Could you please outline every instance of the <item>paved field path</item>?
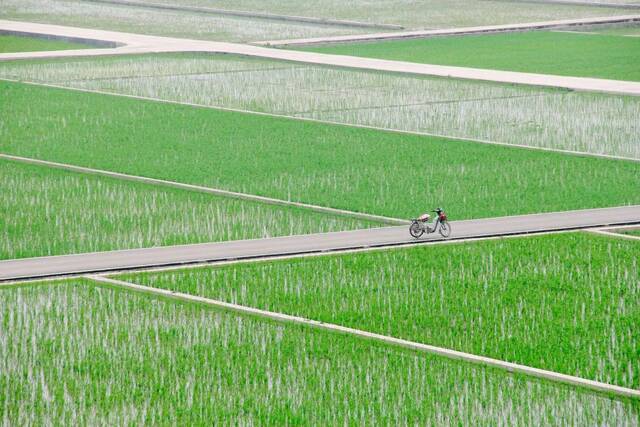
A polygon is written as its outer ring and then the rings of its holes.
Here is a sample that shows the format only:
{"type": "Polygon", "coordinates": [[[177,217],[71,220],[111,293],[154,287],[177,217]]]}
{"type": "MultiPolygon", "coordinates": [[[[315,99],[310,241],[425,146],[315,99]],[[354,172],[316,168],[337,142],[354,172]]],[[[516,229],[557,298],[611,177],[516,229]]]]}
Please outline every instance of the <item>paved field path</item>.
{"type": "Polygon", "coordinates": [[[75,40],[94,40],[102,43],[109,42],[118,46],[113,48],[36,52],[25,52],[0,54],[0,60],[98,56],[150,53],[185,52],[226,53],[312,64],[430,76],[448,77],[505,83],[529,85],[640,96],[640,82],[634,82],[589,78],[559,76],[436,65],[326,54],[270,48],[259,46],[230,43],[171,38],[43,24],[0,20],[0,32],[40,35],[75,40]]]}
{"type": "Polygon", "coordinates": [[[412,38],[420,38],[438,36],[447,36],[516,31],[551,29],[571,27],[579,27],[585,25],[627,23],[640,21],[640,15],[622,15],[618,16],[573,19],[497,25],[444,29],[403,31],[337,36],[261,41],[254,44],[274,46],[309,45],[318,44],[355,42],[363,42],[412,38]]]}
{"type": "MultiPolygon", "coordinates": [[[[372,229],[263,239],[174,246],[59,256],[0,261],[0,281],[87,273],[91,273],[150,267],[156,267],[207,262],[220,262],[243,259],[252,259],[335,251],[410,244],[416,242],[409,234],[407,225],[372,229]]],[[[640,224],[640,205],[633,206],[538,214],[452,222],[452,239],[464,239],[576,229],[636,223],[640,224]]],[[[442,240],[439,235],[433,234],[419,239],[427,243],[442,240]]]]}

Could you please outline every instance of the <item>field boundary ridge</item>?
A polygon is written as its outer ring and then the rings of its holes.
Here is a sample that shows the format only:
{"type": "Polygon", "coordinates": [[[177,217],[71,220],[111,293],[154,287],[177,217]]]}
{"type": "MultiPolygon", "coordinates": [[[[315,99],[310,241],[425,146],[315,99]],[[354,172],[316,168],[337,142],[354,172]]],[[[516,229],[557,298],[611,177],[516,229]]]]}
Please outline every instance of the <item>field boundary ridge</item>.
{"type": "Polygon", "coordinates": [[[250,194],[179,182],[122,173],[62,163],[0,153],[0,159],[54,168],[76,172],[118,179],[174,188],[196,192],[211,194],[217,196],[275,205],[305,209],[317,212],[388,224],[397,225],[407,225],[411,222],[406,220],[375,215],[304,203],[272,198],[250,194]]]}
{"type": "Polygon", "coordinates": [[[467,27],[430,30],[420,30],[389,33],[377,33],[358,35],[321,37],[259,41],[251,44],[263,46],[277,47],[343,43],[370,42],[389,40],[420,38],[425,38],[437,36],[449,36],[521,31],[530,30],[539,30],[587,25],[624,23],[640,21],[640,15],[623,15],[617,16],[571,19],[524,23],[467,27]]]}
{"type": "Polygon", "coordinates": [[[539,4],[554,5],[569,5],[574,6],[597,7],[603,8],[624,9],[640,9],[640,3],[612,3],[605,0],[597,1],[573,0],[496,0],[496,1],[539,4]]]}
{"type": "Polygon", "coordinates": [[[540,214],[459,221],[454,222],[454,230],[459,228],[458,235],[447,240],[439,236],[416,240],[408,237],[405,226],[384,227],[356,230],[258,239],[163,246],[74,254],[15,259],[0,261],[0,282],[29,280],[63,276],[74,276],[88,274],[111,274],[115,272],[208,264],[218,264],[243,260],[262,260],[310,254],[337,253],[358,249],[387,248],[433,243],[444,240],[453,242],[475,240],[491,237],[521,236],[634,224],[640,225],[640,206],[633,205],[610,208],[602,208],[546,214],[540,214]]]}
{"type": "MultiPolygon", "coordinates": [[[[607,228],[591,229],[585,229],[584,231],[595,234],[602,235],[619,239],[630,240],[640,241],[640,236],[636,236],[627,234],[614,232],[609,230],[615,230],[619,228],[607,228]]],[[[638,226],[636,224],[635,229],[638,229],[638,226]]],[[[621,230],[626,227],[620,227],[621,230]]],[[[631,228],[630,226],[625,228],[631,228]]]]}
{"type": "Polygon", "coordinates": [[[275,118],[281,118],[314,123],[364,129],[408,135],[448,139],[453,142],[467,142],[538,151],[584,157],[588,157],[635,162],[640,162],[640,158],[620,156],[609,154],[584,152],[557,148],[534,146],[522,144],[515,144],[461,136],[456,136],[433,133],[372,126],[360,124],[341,122],[304,117],[248,110],[236,108],[208,105],[128,94],[92,89],[88,89],[49,83],[29,81],[0,77],[0,81],[79,92],[134,99],[145,101],[198,108],[233,112],[275,118]]]}
{"type": "MultiPolygon", "coordinates": [[[[20,276],[9,278],[0,278],[0,287],[46,281],[62,280],[87,275],[112,275],[142,272],[150,272],[180,270],[216,267],[223,267],[229,265],[253,263],[267,263],[276,261],[331,256],[339,256],[347,254],[355,254],[363,252],[373,252],[412,248],[419,246],[446,245],[493,240],[525,238],[555,234],[574,233],[581,231],[589,231],[588,227],[577,229],[564,229],[538,232],[516,233],[501,235],[485,235],[478,237],[453,238],[449,239],[418,240],[406,243],[395,243],[376,245],[364,245],[328,250],[319,250],[295,252],[273,255],[238,257],[231,257],[220,259],[212,259],[154,264],[143,264],[133,267],[128,267],[82,270],[40,275],[20,276]]],[[[79,255],[98,255],[105,252],[90,252],[47,256],[43,258],[52,259],[72,257],[79,255]]],[[[10,262],[28,260],[35,258],[19,258],[15,259],[0,260],[0,267],[3,262],[10,262]]],[[[115,252],[137,251],[148,248],[121,249],[115,252]]],[[[209,243],[200,243],[186,246],[205,245],[209,243]]]]}
{"type": "Polygon", "coordinates": [[[263,12],[228,9],[186,5],[176,5],[168,3],[161,3],[130,0],[85,0],[86,2],[107,4],[121,6],[127,6],[144,8],[186,12],[199,13],[246,18],[302,23],[329,26],[337,26],[357,28],[375,28],[391,30],[401,30],[406,28],[402,26],[394,24],[381,24],[369,22],[364,22],[352,20],[347,20],[291,15],[276,14],[263,12]]]}
{"type": "Polygon", "coordinates": [[[227,311],[268,319],[283,323],[302,325],[313,328],[347,335],[351,335],[393,346],[467,362],[479,365],[497,368],[512,373],[516,373],[561,383],[628,398],[640,399],[640,390],[632,389],[527,366],[449,349],[406,340],[338,325],[290,315],[258,309],[193,295],[162,289],[150,287],[97,275],[88,275],[83,277],[96,282],[142,293],[152,294],[172,299],[201,304],[227,311]]]}

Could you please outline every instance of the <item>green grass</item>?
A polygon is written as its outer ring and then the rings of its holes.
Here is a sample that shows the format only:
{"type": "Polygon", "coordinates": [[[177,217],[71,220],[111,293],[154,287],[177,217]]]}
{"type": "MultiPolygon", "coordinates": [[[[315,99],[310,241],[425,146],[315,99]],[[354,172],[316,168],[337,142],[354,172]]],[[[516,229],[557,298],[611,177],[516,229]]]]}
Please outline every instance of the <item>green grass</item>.
{"type": "Polygon", "coordinates": [[[44,51],[80,49],[85,49],[91,47],[87,45],[79,43],[56,40],[52,40],[40,38],[5,35],[0,35],[0,53],[21,52],[44,51]]]}
{"type": "Polygon", "coordinates": [[[635,230],[623,231],[624,234],[633,235],[631,236],[636,236],[640,237],[640,228],[639,230],[635,230]]]}
{"type": "Polygon", "coordinates": [[[640,299],[639,242],[575,233],[569,234],[406,249],[214,268],[121,275],[126,281],[203,296],[262,309],[290,314],[536,367],[637,389],[640,385],[640,299]]]}
{"type": "Polygon", "coordinates": [[[6,259],[145,247],[232,240],[363,228],[381,225],[300,209],[283,207],[213,196],[205,194],[64,171],[41,166],[26,165],[0,159],[0,259],[6,259]]]}
{"type": "Polygon", "coordinates": [[[430,207],[445,206],[452,219],[473,218],[640,203],[640,163],[582,157],[428,137],[169,104],[4,82],[0,86],[0,132],[0,152],[212,187],[394,217],[409,218],[430,207]]]}
{"type": "Polygon", "coordinates": [[[636,97],[454,79],[375,72],[243,57],[232,55],[186,54],[130,55],[95,58],[66,58],[54,60],[25,60],[0,63],[0,77],[86,89],[217,107],[223,107],[309,118],[348,124],[355,124],[464,138],[474,138],[504,143],[619,156],[640,159],[640,147],[636,125],[640,112],[640,98],[636,97]]]}
{"type": "Polygon", "coordinates": [[[404,351],[345,336],[289,325],[283,325],[206,309],[202,307],[104,288],[78,280],[60,284],[0,289],[0,390],[0,420],[9,425],[341,425],[346,424],[379,425],[425,424],[430,425],[569,424],[574,425],[633,424],[638,415],[638,402],[613,399],[609,397],[441,358],[404,351]]]}
{"type": "Polygon", "coordinates": [[[548,74],[636,81],[640,80],[640,38],[555,32],[524,32],[498,34],[432,38],[368,43],[346,44],[304,48],[317,52],[434,64],[548,74]]]}

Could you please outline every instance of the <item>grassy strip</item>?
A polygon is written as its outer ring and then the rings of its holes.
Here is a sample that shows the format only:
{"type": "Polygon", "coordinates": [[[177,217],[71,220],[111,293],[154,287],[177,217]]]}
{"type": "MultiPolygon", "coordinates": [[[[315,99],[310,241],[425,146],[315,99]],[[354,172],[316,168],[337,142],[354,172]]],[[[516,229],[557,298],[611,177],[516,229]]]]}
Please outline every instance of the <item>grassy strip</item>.
{"type": "Polygon", "coordinates": [[[349,423],[366,424],[498,424],[505,420],[520,424],[545,424],[559,422],[571,424],[632,423],[638,411],[637,402],[611,400],[605,397],[464,364],[384,347],[347,336],[335,335],[294,326],[285,326],[205,309],[196,305],[177,303],[72,281],[65,284],[0,290],[0,323],[5,331],[0,349],[0,409],[4,420],[17,425],[28,423],[67,425],[193,424],[330,425],[349,423]]]}
{"type": "Polygon", "coordinates": [[[640,163],[589,158],[485,145],[475,143],[370,130],[176,105],[172,105],[3,82],[0,88],[12,102],[0,102],[0,150],[5,153],[181,182],[398,218],[409,218],[428,206],[443,205],[454,218],[476,218],[640,203],[640,163]]]}
{"type": "Polygon", "coordinates": [[[52,40],[34,37],[28,37],[8,35],[4,35],[0,34],[0,53],[22,52],[45,51],[79,49],[86,49],[92,47],[84,44],[59,40],[52,40]]]}
{"type": "Polygon", "coordinates": [[[308,210],[275,206],[94,176],[0,160],[0,235],[0,259],[5,259],[192,243],[245,239],[371,227],[380,224],[312,212],[308,210]]]}
{"type": "Polygon", "coordinates": [[[640,322],[640,295],[636,286],[640,277],[637,260],[640,243],[580,234],[572,234],[409,249],[290,261],[177,271],[122,275],[125,281],[188,293],[262,309],[290,314],[508,361],[631,388],[640,386],[638,349],[640,345],[640,334],[635,326],[640,322]]]}
{"type": "Polygon", "coordinates": [[[433,64],[548,74],[636,81],[640,80],[640,39],[617,36],[551,32],[523,32],[514,33],[402,40],[369,43],[347,44],[302,48],[311,51],[344,55],[379,58],[433,64]]]}
{"type": "Polygon", "coordinates": [[[640,230],[631,230],[627,231],[622,231],[623,234],[627,234],[632,236],[636,236],[640,237],[640,230]]]}

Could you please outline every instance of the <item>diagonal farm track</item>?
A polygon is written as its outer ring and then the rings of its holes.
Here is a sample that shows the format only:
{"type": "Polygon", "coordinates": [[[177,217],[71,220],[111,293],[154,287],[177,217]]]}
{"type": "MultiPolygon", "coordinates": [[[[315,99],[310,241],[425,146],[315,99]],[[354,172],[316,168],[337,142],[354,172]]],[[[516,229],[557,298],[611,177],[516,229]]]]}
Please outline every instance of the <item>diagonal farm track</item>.
{"type": "MultiPolygon", "coordinates": [[[[205,263],[227,262],[234,260],[270,258],[288,256],[415,244],[416,240],[410,237],[406,225],[363,230],[216,243],[173,246],[35,258],[0,261],[0,281],[21,280],[123,270],[205,263]]],[[[537,233],[583,229],[614,225],[640,224],[640,206],[618,207],[526,215],[452,222],[452,240],[476,239],[497,236],[523,235],[537,233]]],[[[433,243],[444,240],[438,235],[433,234],[418,240],[424,243],[433,243]]]]}
{"type": "MultiPolygon", "coordinates": [[[[151,53],[188,52],[219,53],[233,54],[303,63],[417,75],[445,77],[495,82],[629,95],[640,96],[640,82],[635,82],[590,78],[557,76],[551,75],[481,69],[415,63],[287,50],[252,45],[161,37],[127,33],[23,22],[0,20],[0,33],[35,35],[79,41],[92,41],[100,45],[111,44],[112,48],[41,52],[27,52],[0,54],[0,61],[24,59],[44,59],[70,57],[102,56],[151,53]]],[[[500,29],[493,27],[482,27],[466,29],[466,33],[501,31],[510,31],[568,25],[575,21],[579,21],[581,24],[640,20],[638,14],[622,17],[526,24],[500,29]]],[[[376,39],[398,38],[397,32],[387,36],[381,35],[376,39]]],[[[411,33],[405,37],[422,37],[427,35],[411,33]]],[[[456,33],[466,34],[459,29],[456,33]]]]}

